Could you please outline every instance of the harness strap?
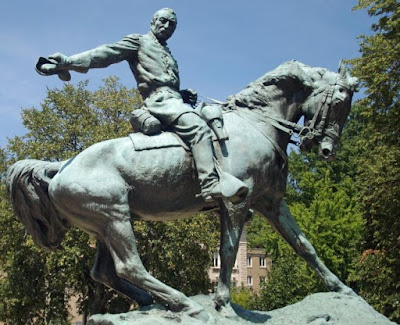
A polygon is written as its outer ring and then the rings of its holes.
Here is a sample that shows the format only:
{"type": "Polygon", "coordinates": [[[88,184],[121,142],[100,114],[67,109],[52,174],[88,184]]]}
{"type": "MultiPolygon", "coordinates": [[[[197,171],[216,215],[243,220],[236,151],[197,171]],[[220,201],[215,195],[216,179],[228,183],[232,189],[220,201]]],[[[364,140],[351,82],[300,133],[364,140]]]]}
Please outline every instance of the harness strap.
{"type": "MultiPolygon", "coordinates": [[[[246,120],[255,127],[259,133],[260,133],[269,141],[270,141],[273,146],[278,153],[280,155],[284,162],[281,168],[282,171],[288,163],[288,158],[286,154],[281,148],[277,142],[274,139],[255,123],[253,123],[255,119],[254,115],[244,111],[238,110],[233,110],[231,111],[235,113],[241,117],[246,120]]],[[[261,121],[266,124],[269,123],[262,119],[261,121]]],[[[259,117],[257,115],[256,121],[260,121],[259,117]]]]}
{"type": "Polygon", "coordinates": [[[309,127],[313,129],[315,129],[315,125],[322,109],[324,106],[327,99],[327,93],[325,93],[325,95],[323,99],[318,107],[316,112],[315,112],[313,117],[311,121],[310,122],[309,127]]]}
{"type": "Polygon", "coordinates": [[[296,123],[277,117],[271,116],[270,116],[267,118],[275,121],[279,123],[273,123],[278,125],[280,126],[275,126],[290,135],[291,135],[294,133],[300,133],[303,129],[304,127],[296,123]],[[288,126],[288,128],[284,127],[284,125],[288,126]],[[290,131],[285,131],[285,129],[288,130],[290,131]]]}
{"type": "MultiPolygon", "coordinates": [[[[315,130],[309,127],[300,125],[296,123],[288,121],[284,119],[277,117],[271,116],[265,117],[258,113],[254,112],[248,114],[252,115],[252,117],[257,116],[257,120],[269,125],[271,125],[280,130],[286,133],[290,136],[294,135],[301,138],[299,143],[292,140],[289,141],[299,147],[302,143],[302,138],[300,137],[313,138],[315,135],[315,130]]],[[[245,113],[245,111],[240,111],[241,113],[245,113]]]]}

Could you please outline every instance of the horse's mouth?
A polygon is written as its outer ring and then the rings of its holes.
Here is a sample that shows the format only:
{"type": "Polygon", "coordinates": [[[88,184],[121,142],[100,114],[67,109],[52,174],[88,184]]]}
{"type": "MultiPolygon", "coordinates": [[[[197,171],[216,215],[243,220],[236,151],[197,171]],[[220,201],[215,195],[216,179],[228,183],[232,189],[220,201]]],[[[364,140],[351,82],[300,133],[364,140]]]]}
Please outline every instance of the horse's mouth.
{"type": "Polygon", "coordinates": [[[321,155],[324,160],[328,162],[334,161],[336,157],[335,153],[332,151],[326,148],[325,148],[321,150],[321,155]]]}

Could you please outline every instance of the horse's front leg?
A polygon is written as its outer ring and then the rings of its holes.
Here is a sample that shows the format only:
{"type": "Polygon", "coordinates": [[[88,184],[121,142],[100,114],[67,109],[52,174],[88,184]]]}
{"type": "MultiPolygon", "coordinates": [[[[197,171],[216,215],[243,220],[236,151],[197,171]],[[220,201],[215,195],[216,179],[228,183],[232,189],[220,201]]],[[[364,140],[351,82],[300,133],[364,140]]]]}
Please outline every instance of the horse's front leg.
{"type": "Polygon", "coordinates": [[[289,209],[284,201],[282,201],[279,214],[273,215],[268,210],[268,206],[261,204],[257,205],[256,209],[266,217],[268,221],[279,234],[294,248],[295,252],[307,262],[310,266],[321,278],[327,288],[331,291],[338,292],[354,296],[357,296],[353,290],[340,281],[338,277],[330,271],[318,256],[315,249],[306,237],[297,224],[289,209]]]}
{"type": "Polygon", "coordinates": [[[234,266],[240,238],[247,215],[249,209],[245,201],[236,205],[224,200],[225,201],[220,203],[221,223],[221,228],[220,249],[219,251],[221,260],[220,273],[217,288],[214,299],[217,309],[219,309],[224,306],[229,306],[230,296],[230,287],[232,270],[234,266]]]}

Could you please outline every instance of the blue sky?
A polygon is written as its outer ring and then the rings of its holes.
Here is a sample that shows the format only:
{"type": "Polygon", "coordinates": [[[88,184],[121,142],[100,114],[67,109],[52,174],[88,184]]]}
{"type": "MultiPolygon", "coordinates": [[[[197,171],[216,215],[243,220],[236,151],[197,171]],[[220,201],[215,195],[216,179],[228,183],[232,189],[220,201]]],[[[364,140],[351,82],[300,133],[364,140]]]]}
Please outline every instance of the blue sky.
{"type": "MultiPolygon", "coordinates": [[[[62,1],[38,0],[32,1],[15,0],[0,2],[0,146],[5,146],[8,138],[25,133],[20,116],[22,108],[39,107],[45,97],[47,88],[62,88],[63,82],[56,77],[42,77],[33,70],[38,56],[47,56],[57,51],[70,55],[107,43],[112,43],[131,33],[147,33],[153,12],[163,7],[170,7],[176,11],[178,18],[177,30],[169,42],[169,46],[179,64],[182,88],[195,88],[200,95],[224,100],[228,96],[241,90],[250,82],[287,60],[296,59],[308,65],[324,67],[336,71],[340,58],[348,59],[358,56],[359,43],[358,36],[369,32],[372,21],[365,11],[351,11],[357,0],[186,0],[117,0],[113,1],[99,0],[76,0],[62,1]]],[[[89,78],[90,88],[96,89],[104,78],[110,75],[119,76],[122,83],[129,87],[137,86],[125,61],[105,69],[92,70],[87,74],[72,73],[72,84],[89,78]]]]}

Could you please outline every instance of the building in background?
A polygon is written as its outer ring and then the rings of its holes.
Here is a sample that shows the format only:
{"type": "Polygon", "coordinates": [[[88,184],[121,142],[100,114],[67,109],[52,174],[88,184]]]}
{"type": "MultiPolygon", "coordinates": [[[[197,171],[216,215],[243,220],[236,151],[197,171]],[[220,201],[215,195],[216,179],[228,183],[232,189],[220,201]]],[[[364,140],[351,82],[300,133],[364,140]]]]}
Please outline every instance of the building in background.
{"type": "MultiPolygon", "coordinates": [[[[259,290],[262,282],[266,279],[271,269],[272,261],[265,253],[264,249],[250,249],[247,247],[246,230],[244,229],[241,236],[237,255],[234,267],[232,271],[231,283],[232,287],[246,286],[255,291],[259,290]]],[[[209,271],[209,277],[211,281],[216,284],[218,282],[221,260],[218,251],[216,251],[213,256],[212,265],[209,271]]]]}

